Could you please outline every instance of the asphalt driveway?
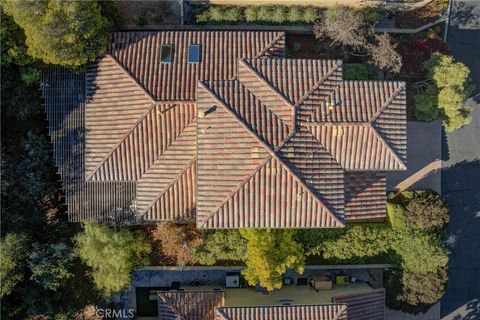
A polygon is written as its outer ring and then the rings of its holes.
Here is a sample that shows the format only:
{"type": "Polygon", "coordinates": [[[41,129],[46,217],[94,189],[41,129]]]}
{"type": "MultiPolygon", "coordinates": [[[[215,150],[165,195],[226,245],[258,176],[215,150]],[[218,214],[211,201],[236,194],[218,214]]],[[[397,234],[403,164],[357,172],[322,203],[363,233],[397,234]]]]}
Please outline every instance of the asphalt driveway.
{"type": "Polygon", "coordinates": [[[446,134],[443,146],[442,193],[449,203],[451,218],[451,222],[448,228],[448,243],[452,251],[449,263],[449,281],[446,293],[441,302],[441,312],[443,319],[466,320],[480,319],[480,93],[480,1],[467,1],[453,0],[447,37],[447,42],[452,48],[453,53],[456,58],[469,66],[473,80],[477,88],[473,97],[466,102],[474,109],[473,115],[474,119],[470,125],[451,134],[446,134]]]}

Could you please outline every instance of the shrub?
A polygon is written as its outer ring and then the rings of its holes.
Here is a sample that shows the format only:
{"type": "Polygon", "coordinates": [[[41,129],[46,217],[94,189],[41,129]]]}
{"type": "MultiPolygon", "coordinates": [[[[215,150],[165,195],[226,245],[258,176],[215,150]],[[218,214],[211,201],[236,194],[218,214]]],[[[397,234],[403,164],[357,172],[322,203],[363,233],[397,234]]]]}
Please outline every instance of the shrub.
{"type": "Polygon", "coordinates": [[[403,287],[401,295],[397,296],[399,300],[410,305],[417,306],[417,305],[426,304],[432,305],[439,301],[444,294],[446,285],[448,279],[447,270],[441,267],[436,270],[426,273],[415,273],[407,271],[404,271],[402,277],[402,283],[403,287]]]}
{"type": "Polygon", "coordinates": [[[284,6],[274,6],[272,9],[270,20],[275,23],[280,24],[284,23],[286,20],[286,10],[284,6]]]}
{"type": "Polygon", "coordinates": [[[282,284],[282,277],[286,270],[290,268],[302,274],[305,261],[303,249],[293,238],[294,230],[269,230],[241,229],[240,232],[243,237],[247,239],[247,252],[246,267],[242,272],[245,278],[250,285],[254,285],[258,284],[267,290],[271,291],[276,288],[281,288],[282,284]]]}
{"type": "Polygon", "coordinates": [[[392,247],[401,258],[401,265],[402,269],[408,271],[416,273],[424,273],[433,272],[442,267],[445,267],[448,261],[448,251],[443,247],[440,239],[435,235],[416,230],[404,230],[395,232],[394,237],[394,241],[392,241],[392,247]]]}
{"type": "Polygon", "coordinates": [[[271,18],[272,6],[260,6],[259,8],[258,6],[257,18],[258,16],[258,21],[263,22],[269,22],[271,18]]]}
{"type": "Polygon", "coordinates": [[[438,88],[435,86],[429,86],[425,91],[418,93],[414,94],[415,110],[415,115],[416,119],[429,122],[435,120],[444,118],[443,112],[438,108],[438,88]]]}
{"type": "Polygon", "coordinates": [[[412,314],[424,313],[434,304],[438,302],[444,294],[446,285],[448,278],[445,268],[440,268],[434,272],[424,273],[414,273],[406,271],[402,272],[399,270],[388,272],[384,275],[384,283],[386,290],[386,304],[388,308],[412,314]]]}
{"type": "Polygon", "coordinates": [[[402,72],[409,76],[422,77],[426,75],[427,71],[425,68],[425,62],[430,59],[432,52],[439,52],[443,54],[449,54],[450,50],[445,42],[437,38],[428,38],[426,39],[414,39],[400,43],[398,49],[403,61],[402,72]]]}
{"type": "Polygon", "coordinates": [[[92,274],[93,280],[96,286],[105,297],[108,297],[115,293],[127,288],[131,281],[131,273],[134,268],[149,263],[148,256],[151,251],[151,247],[145,236],[140,233],[132,233],[126,229],[114,230],[105,225],[100,225],[89,222],[85,224],[83,233],[76,236],[75,240],[77,253],[84,263],[92,269],[92,274]]]}
{"type": "Polygon", "coordinates": [[[209,17],[209,19],[214,22],[220,22],[224,21],[225,15],[225,11],[223,7],[219,6],[213,6],[208,9],[209,17]]]}
{"type": "Polygon", "coordinates": [[[258,7],[254,6],[249,6],[245,8],[244,12],[245,20],[248,22],[254,22],[258,21],[258,7]]]}
{"type": "Polygon", "coordinates": [[[363,224],[361,225],[355,225],[348,227],[345,233],[339,239],[325,241],[322,247],[323,257],[326,259],[332,259],[335,261],[347,262],[353,259],[355,261],[361,261],[368,257],[372,257],[388,253],[391,250],[392,234],[391,230],[387,224],[363,224]]]}
{"type": "Polygon", "coordinates": [[[373,68],[369,68],[369,67],[363,64],[354,64],[352,65],[345,65],[343,68],[343,76],[344,80],[378,80],[378,75],[373,68]]]}
{"type": "Polygon", "coordinates": [[[219,261],[225,260],[234,261],[243,261],[246,257],[246,240],[240,234],[239,230],[218,230],[214,231],[207,231],[202,235],[203,243],[195,250],[195,257],[199,264],[212,265],[219,261]]]}
{"type": "Polygon", "coordinates": [[[401,230],[406,228],[405,208],[402,204],[390,202],[388,203],[387,204],[387,214],[388,220],[393,229],[401,230]]]}
{"type": "Polygon", "coordinates": [[[297,6],[293,6],[288,9],[287,16],[286,18],[288,22],[293,23],[304,21],[303,10],[299,7],[297,6]]]}
{"type": "Polygon", "coordinates": [[[230,7],[224,11],[224,21],[231,22],[239,22],[242,18],[242,12],[240,8],[235,6],[231,7],[230,7]]]}
{"type": "Polygon", "coordinates": [[[21,78],[23,82],[28,85],[32,85],[39,81],[40,79],[40,72],[37,68],[29,66],[30,67],[24,67],[20,68],[21,74],[21,78]]]}
{"type": "Polygon", "coordinates": [[[318,10],[314,7],[306,7],[305,9],[304,7],[303,18],[303,22],[306,23],[314,23],[319,19],[318,10]]]}
{"type": "Polygon", "coordinates": [[[134,23],[140,26],[144,26],[148,24],[148,23],[147,19],[143,16],[136,16],[134,19],[134,23]]]}
{"type": "Polygon", "coordinates": [[[339,229],[300,229],[295,231],[294,237],[295,241],[301,244],[307,256],[312,255],[320,255],[322,252],[322,247],[326,241],[333,241],[341,237],[345,233],[345,229],[339,229]]]}
{"type": "Polygon", "coordinates": [[[152,234],[154,239],[160,242],[163,255],[176,264],[182,266],[189,264],[194,264],[196,261],[194,253],[197,248],[202,242],[200,235],[194,223],[183,224],[179,224],[172,222],[160,225],[152,234]]]}

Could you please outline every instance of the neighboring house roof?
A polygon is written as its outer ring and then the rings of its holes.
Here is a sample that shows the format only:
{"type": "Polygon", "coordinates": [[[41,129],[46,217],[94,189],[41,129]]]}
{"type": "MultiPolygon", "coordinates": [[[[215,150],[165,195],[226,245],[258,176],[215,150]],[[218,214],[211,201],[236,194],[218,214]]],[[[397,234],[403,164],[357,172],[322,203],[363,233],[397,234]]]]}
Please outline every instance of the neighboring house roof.
{"type": "Polygon", "coordinates": [[[304,305],[253,306],[225,306],[225,291],[214,291],[158,292],[158,318],[164,320],[289,320],[385,320],[385,289],[381,288],[366,292],[332,297],[332,304],[304,305]]]}
{"type": "Polygon", "coordinates": [[[63,180],[71,222],[93,219],[100,221],[126,217],[138,222],[173,220],[196,208],[198,228],[270,227],[274,228],[341,227],[348,221],[376,221],[385,217],[385,171],[406,169],[406,125],[405,84],[401,82],[379,81],[342,81],[342,62],[334,60],[280,59],[285,53],[285,34],[281,32],[160,31],[156,32],[115,32],[107,53],[88,69],[83,87],[78,75],[56,70],[43,75],[45,103],[57,164],[63,180]],[[189,44],[200,45],[199,63],[188,63],[189,44]],[[171,62],[163,63],[159,59],[164,45],[171,45],[171,62]]]}
{"type": "Polygon", "coordinates": [[[347,307],[347,320],[381,320],[385,319],[385,288],[381,288],[365,293],[352,294],[333,297],[332,302],[336,304],[345,304],[347,307]]]}
{"type": "Polygon", "coordinates": [[[346,305],[342,304],[327,304],[325,305],[305,305],[283,306],[271,306],[239,307],[221,307],[216,309],[216,316],[215,320],[347,320],[346,315],[346,305]]]}
{"type": "Polygon", "coordinates": [[[193,291],[189,292],[158,292],[158,318],[162,320],[212,320],[215,316],[215,308],[224,305],[225,301],[225,291],[193,291]]]}

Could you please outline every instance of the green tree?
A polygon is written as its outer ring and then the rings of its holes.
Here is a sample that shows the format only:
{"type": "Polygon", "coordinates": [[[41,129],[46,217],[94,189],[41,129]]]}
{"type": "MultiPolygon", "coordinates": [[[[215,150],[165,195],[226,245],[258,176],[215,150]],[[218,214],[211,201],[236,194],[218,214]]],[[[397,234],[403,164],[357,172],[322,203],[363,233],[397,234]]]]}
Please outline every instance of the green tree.
{"type": "Polygon", "coordinates": [[[401,259],[401,266],[403,270],[415,273],[422,273],[435,272],[438,268],[445,267],[448,261],[448,252],[442,245],[441,239],[436,235],[417,230],[408,229],[395,232],[392,247],[401,259]]]}
{"type": "Polygon", "coordinates": [[[434,193],[412,199],[406,206],[405,218],[406,222],[410,227],[418,229],[429,229],[433,228],[440,229],[444,228],[449,221],[449,211],[447,205],[439,195],[434,193]]]}
{"type": "Polygon", "coordinates": [[[143,265],[148,264],[148,255],[151,251],[150,244],[142,234],[136,233],[135,234],[125,229],[114,230],[105,225],[94,224],[89,222],[85,224],[83,233],[79,234],[75,239],[77,252],[82,261],[92,269],[93,281],[102,294],[107,297],[126,288],[131,283],[131,273],[134,268],[143,265]]]}
{"type": "Polygon", "coordinates": [[[44,288],[44,289],[56,291],[66,283],[64,282],[73,276],[70,270],[73,265],[73,257],[71,248],[64,243],[62,242],[44,246],[38,244],[34,244],[33,249],[29,257],[29,267],[32,273],[30,279],[34,281],[44,288]]]}
{"type": "Polygon", "coordinates": [[[28,254],[28,244],[26,236],[23,234],[8,233],[0,242],[0,299],[9,294],[10,294],[16,285],[24,279],[24,262],[28,254]]]}
{"type": "Polygon", "coordinates": [[[429,121],[433,119],[442,120],[445,128],[447,132],[451,132],[461,127],[470,123],[472,119],[471,114],[471,108],[465,107],[464,103],[472,91],[472,87],[469,83],[469,68],[460,62],[455,62],[452,56],[437,53],[433,53],[431,57],[425,64],[428,74],[429,79],[432,83],[429,88],[423,92],[418,93],[415,97],[416,109],[420,110],[415,114],[419,120],[429,121]],[[435,110],[434,106],[439,109],[435,110]]]}
{"type": "Polygon", "coordinates": [[[195,251],[196,260],[201,264],[208,265],[212,265],[219,261],[226,260],[241,261],[245,259],[246,245],[246,240],[240,234],[239,230],[216,230],[214,231],[208,231],[203,234],[203,242],[195,251]]]}
{"type": "Polygon", "coordinates": [[[269,291],[282,287],[282,277],[286,270],[291,268],[300,273],[303,273],[305,259],[303,249],[293,238],[294,230],[277,230],[241,229],[240,233],[247,241],[247,249],[246,268],[242,272],[250,286],[258,284],[269,291]]]}
{"type": "Polygon", "coordinates": [[[399,300],[414,306],[422,304],[434,304],[438,302],[444,294],[446,285],[448,278],[447,271],[442,267],[441,267],[431,272],[423,273],[415,273],[407,271],[404,271],[402,277],[402,283],[403,287],[402,292],[398,297],[399,300]]]}
{"type": "Polygon", "coordinates": [[[69,1],[57,0],[39,1],[15,0],[2,3],[4,9],[24,31],[29,55],[50,64],[56,64],[71,67],[77,67],[87,64],[105,51],[109,38],[108,31],[110,23],[100,14],[100,8],[96,1],[69,1]]]}

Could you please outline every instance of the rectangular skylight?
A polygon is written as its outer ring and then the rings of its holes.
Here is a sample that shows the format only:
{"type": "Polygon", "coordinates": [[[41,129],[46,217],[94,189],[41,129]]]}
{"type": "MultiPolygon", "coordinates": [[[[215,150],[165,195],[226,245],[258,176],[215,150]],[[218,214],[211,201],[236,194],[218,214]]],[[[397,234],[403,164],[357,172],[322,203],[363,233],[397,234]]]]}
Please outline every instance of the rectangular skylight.
{"type": "Polygon", "coordinates": [[[160,62],[165,63],[171,63],[172,61],[172,45],[162,45],[161,48],[160,58],[160,62]]]}
{"type": "Polygon", "coordinates": [[[199,63],[200,61],[200,45],[196,44],[190,44],[188,48],[188,62],[191,63],[199,63]]]}

